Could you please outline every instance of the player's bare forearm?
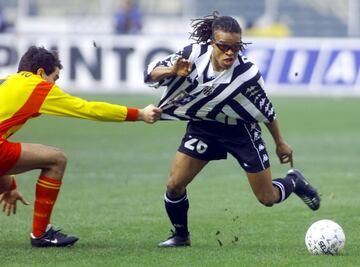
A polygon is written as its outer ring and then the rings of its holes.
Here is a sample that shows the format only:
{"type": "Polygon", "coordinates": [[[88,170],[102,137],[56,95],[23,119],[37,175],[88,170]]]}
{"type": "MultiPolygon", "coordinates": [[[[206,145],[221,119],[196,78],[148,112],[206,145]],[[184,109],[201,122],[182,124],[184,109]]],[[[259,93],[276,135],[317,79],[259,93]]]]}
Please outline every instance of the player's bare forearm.
{"type": "Polygon", "coordinates": [[[281,163],[286,163],[290,162],[292,168],[292,153],[293,153],[292,149],[283,139],[281,135],[279,126],[277,121],[276,119],[269,123],[264,123],[267,127],[273,138],[276,145],[276,153],[281,163]]]}
{"type": "Polygon", "coordinates": [[[160,67],[156,67],[150,74],[151,79],[153,82],[157,82],[168,77],[176,75],[174,71],[173,67],[168,67],[158,66],[160,67]]]}
{"type": "Polygon", "coordinates": [[[273,121],[269,123],[265,123],[268,129],[271,134],[276,145],[280,145],[285,142],[284,141],[281,135],[279,125],[276,119],[273,120],[273,121]]]}
{"type": "Polygon", "coordinates": [[[0,194],[6,191],[10,190],[11,185],[12,183],[13,177],[10,175],[5,175],[0,177],[0,194]]]}
{"type": "Polygon", "coordinates": [[[175,75],[184,77],[189,75],[191,71],[192,67],[192,63],[188,60],[184,58],[180,57],[179,57],[173,65],[169,67],[159,66],[154,69],[150,74],[151,80],[155,82],[160,81],[160,80],[171,76],[175,76],[175,75]]]}

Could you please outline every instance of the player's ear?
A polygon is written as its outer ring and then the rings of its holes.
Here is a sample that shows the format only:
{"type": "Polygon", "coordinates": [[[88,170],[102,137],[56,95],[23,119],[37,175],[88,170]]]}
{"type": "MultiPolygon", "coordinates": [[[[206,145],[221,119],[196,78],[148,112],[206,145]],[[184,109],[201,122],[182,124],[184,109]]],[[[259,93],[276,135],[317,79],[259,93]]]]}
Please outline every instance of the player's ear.
{"type": "Polygon", "coordinates": [[[45,75],[45,70],[43,68],[39,68],[38,70],[37,68],[36,74],[42,77],[43,75],[44,73],[45,75]]]}

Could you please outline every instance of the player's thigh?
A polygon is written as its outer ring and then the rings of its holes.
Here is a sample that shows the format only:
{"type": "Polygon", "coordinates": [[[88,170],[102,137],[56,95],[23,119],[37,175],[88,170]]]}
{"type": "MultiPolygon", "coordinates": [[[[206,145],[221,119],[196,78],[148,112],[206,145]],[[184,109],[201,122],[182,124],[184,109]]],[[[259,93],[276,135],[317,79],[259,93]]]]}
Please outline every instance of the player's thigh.
{"type": "Polygon", "coordinates": [[[63,151],[57,148],[52,147],[40,144],[21,143],[21,154],[19,159],[16,163],[8,173],[15,174],[24,172],[35,169],[39,169],[50,168],[56,165],[66,165],[66,156],[63,151]]]}
{"type": "Polygon", "coordinates": [[[168,183],[169,186],[176,187],[184,187],[192,181],[195,177],[203,168],[209,161],[206,161],[194,158],[184,153],[177,151],[174,159],[172,164],[171,171],[168,183]]]}
{"type": "Polygon", "coordinates": [[[246,174],[248,178],[249,183],[253,191],[256,196],[272,195],[274,192],[274,188],[272,184],[272,179],[271,170],[270,168],[266,168],[266,169],[259,172],[254,173],[246,172],[246,174]]]}

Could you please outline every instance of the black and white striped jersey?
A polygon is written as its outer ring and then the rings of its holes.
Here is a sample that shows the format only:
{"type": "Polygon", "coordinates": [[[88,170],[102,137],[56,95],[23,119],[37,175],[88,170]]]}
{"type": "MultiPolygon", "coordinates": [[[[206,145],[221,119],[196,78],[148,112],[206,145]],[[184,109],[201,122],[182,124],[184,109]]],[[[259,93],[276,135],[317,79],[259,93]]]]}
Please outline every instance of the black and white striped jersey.
{"type": "Polygon", "coordinates": [[[218,73],[213,70],[211,62],[212,46],[207,44],[191,44],[180,51],[165,58],[157,62],[150,63],[144,73],[144,78],[145,82],[155,87],[163,86],[167,87],[162,96],[159,105],[163,110],[162,119],[173,120],[200,120],[217,121],[231,125],[235,125],[241,122],[270,122],[274,120],[276,115],[271,102],[264,91],[264,81],[257,67],[243,56],[239,55],[232,66],[228,69],[218,73]],[[178,57],[186,58],[192,62],[192,69],[190,74],[186,77],[174,76],[168,77],[158,82],[154,83],[150,81],[150,74],[153,69],[159,66],[170,66],[176,61],[178,57]]]}

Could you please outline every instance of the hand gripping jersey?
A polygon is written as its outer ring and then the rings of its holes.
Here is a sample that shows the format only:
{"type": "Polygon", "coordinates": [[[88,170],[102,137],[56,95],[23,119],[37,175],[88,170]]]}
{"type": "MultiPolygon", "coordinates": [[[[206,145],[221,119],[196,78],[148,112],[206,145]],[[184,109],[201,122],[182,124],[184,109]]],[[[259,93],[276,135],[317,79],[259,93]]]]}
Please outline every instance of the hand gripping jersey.
{"type": "Polygon", "coordinates": [[[155,87],[163,86],[167,87],[162,96],[159,105],[163,110],[162,119],[175,120],[197,120],[218,121],[225,124],[234,125],[245,122],[270,122],[274,120],[276,115],[271,102],[268,98],[263,88],[264,82],[258,68],[244,57],[239,55],[232,66],[228,69],[218,73],[213,70],[211,62],[212,46],[207,44],[194,44],[187,46],[177,53],[171,55],[160,61],[151,63],[145,71],[144,76],[145,82],[155,87]],[[153,69],[159,66],[172,66],[179,56],[187,59],[192,62],[192,69],[190,74],[186,77],[174,76],[168,77],[156,83],[150,82],[150,74],[153,69]]]}
{"type": "Polygon", "coordinates": [[[77,97],[72,96],[64,92],[56,85],[45,81],[38,75],[28,72],[22,72],[0,79],[0,143],[18,130],[30,118],[43,114],[47,114],[72,117],[102,121],[123,121],[129,117],[128,111],[128,107],[100,102],[90,102],[77,97]]]}

